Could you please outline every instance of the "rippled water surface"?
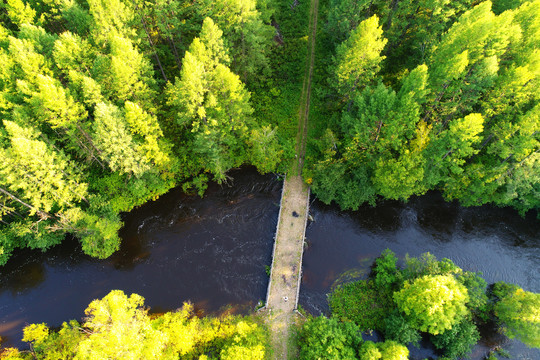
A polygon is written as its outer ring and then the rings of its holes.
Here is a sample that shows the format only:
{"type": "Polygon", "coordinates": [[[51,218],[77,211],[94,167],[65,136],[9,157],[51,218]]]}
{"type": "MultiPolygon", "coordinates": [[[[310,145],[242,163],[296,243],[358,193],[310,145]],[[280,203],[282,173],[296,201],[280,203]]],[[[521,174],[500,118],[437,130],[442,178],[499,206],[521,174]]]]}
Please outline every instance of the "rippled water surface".
{"type": "Polygon", "coordinates": [[[184,301],[192,301],[197,309],[212,313],[229,304],[240,307],[252,308],[260,299],[265,299],[268,280],[264,265],[270,265],[274,233],[278,215],[281,184],[274,175],[262,176],[249,169],[231,173],[231,186],[211,184],[204,198],[183,195],[180,189],[173,190],[156,201],[147,204],[124,216],[125,225],[121,233],[123,240],[121,250],[106,261],[95,260],[83,255],[76,241],[71,240],[45,253],[24,250],[17,253],[0,272],[0,335],[7,345],[26,346],[20,343],[24,324],[44,322],[51,326],[57,326],[68,319],[80,319],[86,307],[93,299],[102,297],[113,289],[120,289],[128,293],[137,293],[146,298],[146,305],[156,312],[179,308],[184,301]]]}
{"type": "MultiPolygon", "coordinates": [[[[268,281],[264,266],[270,264],[274,233],[277,220],[281,183],[275,175],[261,176],[249,168],[231,173],[233,180],[229,186],[211,185],[204,198],[183,195],[179,188],[125,215],[121,250],[107,260],[96,260],[83,255],[76,240],[69,240],[45,253],[25,250],[17,253],[4,268],[0,268],[0,333],[5,345],[27,346],[19,341],[24,324],[44,322],[51,326],[57,326],[69,319],[81,319],[85,308],[93,299],[102,297],[114,288],[141,294],[153,311],[158,312],[179,308],[183,301],[191,300],[196,308],[207,313],[214,312],[229,304],[242,309],[252,308],[258,300],[265,298],[268,281]]],[[[326,313],[328,309],[326,295],[338,283],[366,276],[373,261],[383,249],[390,248],[402,259],[407,253],[413,256],[429,251],[439,258],[448,257],[465,270],[483,272],[488,282],[503,281],[515,283],[530,291],[540,292],[540,222],[533,213],[524,219],[512,210],[489,207],[463,208],[454,203],[447,203],[435,192],[404,203],[385,201],[375,208],[363,207],[357,212],[345,212],[314,200],[310,209],[315,221],[309,224],[306,235],[309,245],[304,254],[302,287],[300,293],[300,304],[313,314],[326,313]]],[[[509,342],[489,329],[483,329],[484,339],[481,345],[476,347],[472,358],[480,360],[491,347],[503,343],[515,359],[540,359],[540,352],[527,349],[519,342],[509,342]]],[[[425,342],[420,350],[412,348],[412,359],[422,359],[434,356],[434,352],[425,342]]]]}
{"type": "MultiPolygon", "coordinates": [[[[540,222],[532,212],[522,219],[515,211],[486,206],[477,208],[464,208],[455,203],[444,202],[438,193],[430,193],[424,196],[415,198],[406,204],[389,201],[381,203],[375,208],[367,206],[355,212],[344,212],[333,206],[327,206],[315,200],[312,204],[311,211],[314,221],[308,225],[306,235],[308,246],[304,254],[303,267],[304,271],[300,294],[300,304],[312,314],[328,313],[326,294],[338,283],[366,276],[373,261],[384,249],[389,248],[401,259],[407,254],[416,256],[429,251],[440,259],[446,257],[454,261],[459,267],[469,271],[481,271],[488,282],[504,281],[517,284],[529,291],[540,292],[540,222]]],[[[540,351],[527,349],[517,341],[506,344],[515,359],[540,359],[540,351]]],[[[486,328],[487,339],[474,350],[473,359],[481,359],[488,349],[505,340],[486,328]]],[[[433,355],[433,351],[427,348],[413,350],[413,359],[423,359],[433,355]]]]}

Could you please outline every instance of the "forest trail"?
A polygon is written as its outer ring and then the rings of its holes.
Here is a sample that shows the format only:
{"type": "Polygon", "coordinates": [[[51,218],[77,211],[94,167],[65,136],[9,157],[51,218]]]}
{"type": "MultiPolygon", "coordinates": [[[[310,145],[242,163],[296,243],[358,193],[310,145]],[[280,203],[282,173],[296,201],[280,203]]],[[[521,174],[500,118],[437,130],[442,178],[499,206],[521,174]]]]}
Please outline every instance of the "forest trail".
{"type": "Polygon", "coordinates": [[[317,26],[318,6],[319,0],[311,0],[309,28],[309,49],[306,70],[304,78],[299,111],[299,120],[296,141],[296,159],[284,182],[283,186],[280,211],[275,240],[272,267],[266,305],[267,319],[270,328],[274,359],[290,359],[295,358],[294,349],[290,346],[292,338],[292,326],[296,319],[295,311],[297,307],[300,284],[305,232],[309,210],[309,188],[304,182],[301,175],[304,161],[307,133],[307,124],[309,112],[313,69],[314,65],[315,41],[317,26]]]}

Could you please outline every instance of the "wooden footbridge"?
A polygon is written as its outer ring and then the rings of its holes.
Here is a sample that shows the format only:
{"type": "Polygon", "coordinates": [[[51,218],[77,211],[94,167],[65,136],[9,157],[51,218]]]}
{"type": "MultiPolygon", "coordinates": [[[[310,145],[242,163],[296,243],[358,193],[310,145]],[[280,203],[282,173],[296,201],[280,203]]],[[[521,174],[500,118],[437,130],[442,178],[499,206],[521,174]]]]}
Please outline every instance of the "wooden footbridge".
{"type": "Polygon", "coordinates": [[[295,322],[295,314],[297,310],[302,268],[302,261],[306,227],[309,214],[309,188],[303,181],[301,174],[304,161],[313,69],[314,65],[315,39],[317,24],[318,0],[312,0],[310,11],[310,46],[309,57],[303,84],[299,114],[299,122],[296,141],[296,159],[291,171],[287,175],[283,185],[279,216],[275,239],[270,280],[268,288],[265,310],[272,336],[273,359],[292,359],[294,350],[289,348],[291,331],[291,327],[295,322]]]}

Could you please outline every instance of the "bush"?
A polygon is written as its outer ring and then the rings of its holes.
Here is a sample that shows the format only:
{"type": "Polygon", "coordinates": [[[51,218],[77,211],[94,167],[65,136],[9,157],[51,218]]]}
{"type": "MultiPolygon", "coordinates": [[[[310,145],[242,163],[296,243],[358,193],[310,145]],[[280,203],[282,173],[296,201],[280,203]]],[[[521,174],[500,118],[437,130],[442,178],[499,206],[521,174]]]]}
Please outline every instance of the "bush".
{"type": "Polygon", "coordinates": [[[465,319],[448,330],[440,334],[431,337],[432,342],[438,349],[443,350],[444,355],[450,358],[458,358],[463,357],[470,353],[473,346],[477,343],[480,338],[480,335],[474,323],[467,319],[465,319]]]}
{"type": "Polygon", "coordinates": [[[397,287],[400,282],[401,284],[401,274],[397,268],[396,264],[397,262],[397,258],[391,250],[387,249],[382,252],[380,257],[375,260],[374,277],[374,284],[377,289],[384,290],[390,292],[397,287]]]}
{"type": "Polygon", "coordinates": [[[380,351],[381,349],[382,359],[385,360],[408,360],[409,351],[406,347],[393,341],[386,341],[383,343],[378,343],[380,351]]]}
{"type": "Polygon", "coordinates": [[[466,287],[469,295],[469,301],[467,306],[475,316],[485,321],[488,319],[489,306],[488,305],[488,298],[486,294],[487,284],[485,280],[480,277],[481,273],[469,272],[465,272],[458,276],[457,280],[466,287]]]}
{"type": "Polygon", "coordinates": [[[383,332],[386,340],[392,340],[404,345],[411,343],[417,347],[421,337],[418,331],[412,327],[405,317],[396,310],[389,316],[384,320],[384,330],[383,332]]]}
{"type": "Polygon", "coordinates": [[[354,322],[362,331],[371,330],[382,330],[383,321],[390,311],[392,304],[391,299],[378,291],[373,287],[371,282],[362,279],[361,281],[353,282],[338,286],[329,297],[329,304],[333,315],[341,320],[349,320],[354,322]]]}
{"type": "Polygon", "coordinates": [[[332,359],[338,360],[343,359],[353,359],[357,357],[357,350],[362,342],[362,339],[359,328],[351,322],[341,322],[334,318],[319,317],[311,318],[305,323],[300,332],[299,337],[300,359],[308,360],[325,359],[331,360],[332,359]]]}
{"type": "Polygon", "coordinates": [[[393,341],[387,341],[380,343],[374,343],[370,341],[366,341],[361,347],[359,351],[359,359],[362,360],[407,360],[409,353],[408,349],[404,346],[393,341]]]}
{"type": "Polygon", "coordinates": [[[405,261],[406,264],[403,272],[405,279],[412,280],[427,275],[447,275],[461,272],[461,269],[454,264],[450,259],[444,258],[438,262],[436,257],[428,252],[427,252],[418,257],[409,257],[407,254],[405,261]]]}
{"type": "Polygon", "coordinates": [[[502,296],[501,300],[496,304],[494,310],[496,315],[501,322],[503,332],[510,338],[516,337],[528,346],[533,347],[540,348],[540,294],[524,291],[523,289],[514,287],[507,284],[496,284],[494,291],[498,296],[502,296]]]}

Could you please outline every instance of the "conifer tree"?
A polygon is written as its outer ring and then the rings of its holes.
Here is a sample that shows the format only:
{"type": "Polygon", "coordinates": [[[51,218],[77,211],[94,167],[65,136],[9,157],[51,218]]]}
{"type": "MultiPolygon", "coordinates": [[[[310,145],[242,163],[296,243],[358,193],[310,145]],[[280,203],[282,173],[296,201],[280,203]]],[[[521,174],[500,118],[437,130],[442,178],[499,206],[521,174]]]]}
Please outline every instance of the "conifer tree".
{"type": "Polygon", "coordinates": [[[91,30],[92,36],[97,43],[103,43],[112,38],[117,36],[121,38],[131,38],[135,35],[134,30],[128,27],[134,16],[133,8],[121,0],[88,0],[89,13],[92,17],[91,26],[91,30]]]}
{"type": "Polygon", "coordinates": [[[204,20],[201,37],[195,39],[184,57],[181,77],[168,90],[168,102],[173,108],[177,114],[176,119],[179,125],[187,126],[190,132],[193,149],[207,169],[220,181],[225,180],[225,172],[231,167],[240,165],[246,158],[246,140],[250,123],[250,116],[253,111],[249,103],[249,94],[240,80],[226,65],[229,59],[221,37],[222,33],[210,18],[204,20]]]}
{"type": "Polygon", "coordinates": [[[337,47],[334,62],[332,85],[340,96],[348,99],[352,99],[353,93],[356,89],[362,88],[372,82],[380,67],[380,63],[385,58],[381,54],[387,40],[382,37],[382,29],[379,25],[378,21],[378,17],[375,15],[370,18],[361,22],[357,28],[351,32],[350,37],[337,47]]]}
{"type": "Polygon", "coordinates": [[[223,32],[223,37],[226,41],[226,45],[230,52],[232,61],[231,66],[231,70],[240,76],[243,82],[253,81],[256,77],[260,79],[268,70],[268,55],[270,42],[275,30],[270,26],[264,23],[260,12],[257,8],[257,0],[204,0],[200,6],[199,11],[202,17],[208,17],[212,18],[223,32]]]}
{"type": "Polygon", "coordinates": [[[23,24],[33,24],[36,16],[36,11],[31,8],[30,4],[26,3],[21,0],[5,0],[7,1],[2,3],[1,7],[4,8],[7,13],[8,17],[14,25],[19,26],[23,24]]]}
{"type": "Polygon", "coordinates": [[[146,159],[136,145],[126,125],[126,121],[120,109],[112,104],[100,103],[96,105],[94,114],[95,120],[93,127],[94,135],[94,142],[96,146],[100,151],[99,155],[102,160],[107,163],[112,171],[117,171],[121,173],[132,174],[138,177],[150,169],[146,159]]]}
{"type": "Polygon", "coordinates": [[[86,200],[87,192],[87,186],[76,171],[76,167],[72,166],[69,159],[62,153],[50,148],[46,143],[37,139],[39,135],[36,131],[29,128],[23,128],[12,122],[4,121],[4,125],[10,137],[11,147],[2,150],[3,161],[0,168],[2,182],[12,192],[24,194],[24,199],[31,205],[30,214],[32,215],[38,212],[44,214],[54,211],[59,211],[73,206],[80,201],[86,200]]]}

